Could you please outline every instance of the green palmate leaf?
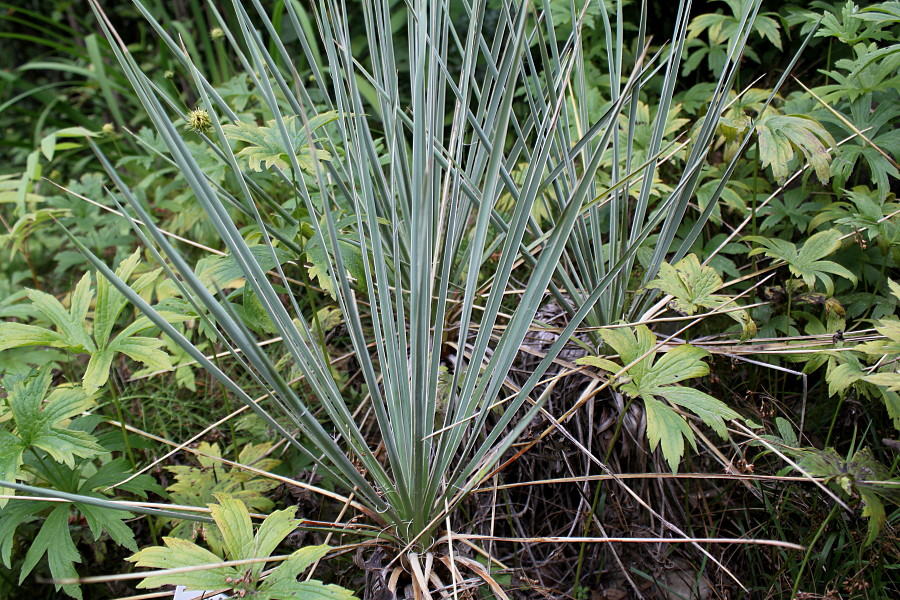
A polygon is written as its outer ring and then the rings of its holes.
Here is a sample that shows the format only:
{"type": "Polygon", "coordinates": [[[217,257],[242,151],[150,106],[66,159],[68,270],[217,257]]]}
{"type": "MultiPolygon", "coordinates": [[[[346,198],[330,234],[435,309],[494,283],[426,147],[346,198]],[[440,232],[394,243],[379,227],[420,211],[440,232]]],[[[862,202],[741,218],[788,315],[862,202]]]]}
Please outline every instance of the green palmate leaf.
{"type": "Polygon", "coordinates": [[[90,307],[90,274],[86,272],[77,285],[75,290],[71,296],[71,306],[68,312],[56,298],[46,293],[36,290],[26,290],[35,308],[57,327],[65,338],[68,346],[84,352],[92,352],[95,348],[93,341],[87,328],[86,320],[87,312],[90,307]]]}
{"type": "Polygon", "coordinates": [[[246,142],[248,145],[239,152],[237,156],[244,156],[248,158],[250,168],[256,171],[262,171],[273,166],[285,170],[290,168],[290,160],[289,153],[293,155],[302,169],[313,174],[316,160],[331,160],[330,152],[320,149],[315,149],[313,154],[310,150],[307,131],[313,132],[338,118],[337,112],[331,111],[313,116],[307,123],[298,117],[289,117],[283,120],[288,134],[288,147],[281,132],[273,120],[267,122],[264,127],[251,123],[238,122],[228,125],[223,125],[223,129],[228,139],[246,142]]]}
{"type": "Polygon", "coordinates": [[[851,355],[841,357],[842,362],[828,369],[826,376],[826,380],[828,383],[828,393],[832,396],[839,394],[843,396],[846,391],[857,382],[866,378],[866,374],[856,355],[850,354],[851,355]]]}
{"type": "Polygon", "coordinates": [[[713,294],[722,286],[723,281],[713,268],[701,265],[699,260],[695,254],[690,254],[673,266],[666,262],[661,265],[658,277],[647,284],[649,289],[658,289],[665,293],[674,297],[672,304],[675,309],[687,315],[691,315],[701,308],[715,308],[723,303],[727,298],[713,294]]]}
{"type": "MultiPolygon", "coordinates": [[[[282,541],[297,528],[300,522],[295,516],[296,509],[292,507],[287,509],[273,512],[267,517],[259,527],[250,551],[253,556],[266,556],[271,555],[282,541]]],[[[318,546],[319,553],[317,560],[325,555],[328,550],[328,546],[318,546]]],[[[252,570],[256,576],[262,569],[264,565],[256,565],[252,570]]],[[[299,569],[303,571],[311,563],[299,569]]],[[[312,549],[306,549],[314,553],[312,549]]]]}
{"type": "Polygon", "coordinates": [[[254,553],[254,534],[249,512],[244,503],[225,494],[215,494],[219,503],[210,505],[212,516],[223,538],[225,556],[230,560],[240,560],[257,557],[254,553]]]}
{"type": "Polygon", "coordinates": [[[124,337],[120,335],[112,341],[108,348],[109,352],[113,353],[118,352],[126,355],[133,360],[140,362],[153,369],[169,370],[173,368],[170,355],[160,348],[165,344],[164,340],[147,337],[124,337]]]}
{"type": "MultiPolygon", "coordinates": [[[[21,568],[19,580],[20,585],[46,553],[51,574],[55,580],[66,579],[73,579],[79,577],[73,564],[82,560],[69,532],[69,519],[70,507],[66,504],[62,504],[53,509],[44,522],[38,534],[30,545],[21,568]]],[[[58,591],[61,587],[67,594],[80,600],[82,596],[81,590],[77,585],[68,584],[55,586],[58,591]]]]}
{"type": "MultiPolygon", "coordinates": [[[[297,582],[297,577],[312,564],[325,556],[330,548],[324,545],[299,549],[260,582],[260,575],[265,565],[264,561],[238,567],[217,567],[184,573],[148,576],[137,587],[148,588],[174,584],[184,585],[190,590],[235,589],[241,597],[249,593],[252,597],[279,600],[297,599],[348,600],[354,596],[348,590],[316,581],[297,582]]],[[[300,521],[294,518],[296,507],[274,512],[263,521],[255,535],[249,513],[244,503],[225,493],[216,495],[218,503],[209,505],[220,537],[224,540],[225,554],[228,560],[266,559],[290,533],[295,530],[300,521]]],[[[164,538],[165,547],[153,547],[142,550],[128,559],[140,567],[163,569],[207,565],[224,562],[224,558],[188,541],[175,538],[164,538]]]]}
{"type": "Polygon", "coordinates": [[[6,401],[10,407],[15,427],[14,434],[1,432],[0,467],[6,481],[15,481],[20,478],[18,472],[22,462],[22,454],[25,449],[32,448],[43,450],[55,460],[74,468],[76,457],[89,458],[102,453],[103,449],[89,433],[66,428],[65,422],[94,405],[94,401],[79,387],[58,388],[48,394],[52,376],[51,368],[44,368],[36,375],[7,386],[9,393],[6,401]]]}
{"type": "Polygon", "coordinates": [[[114,542],[134,552],[138,550],[133,530],[124,522],[134,517],[131,513],[119,510],[111,510],[76,502],[75,506],[85,518],[95,541],[99,540],[105,531],[114,542]]]}
{"type": "MultiPolygon", "coordinates": [[[[148,368],[170,370],[172,366],[169,354],[160,349],[164,342],[156,338],[134,336],[154,325],[147,319],[142,317],[128,326],[110,342],[110,337],[116,322],[127,304],[126,296],[104,279],[97,282],[92,328],[87,316],[94,296],[91,290],[91,275],[86,272],[70,296],[70,307],[67,311],[54,296],[35,290],[26,290],[35,308],[56,327],[58,331],[26,324],[8,322],[0,323],[0,351],[27,346],[51,346],[79,353],[88,353],[90,357],[82,382],[85,391],[91,395],[108,382],[110,367],[117,354],[124,354],[134,360],[145,364],[148,368]]],[[[120,264],[116,272],[119,277],[129,280],[139,263],[140,251],[136,251],[120,264]]],[[[161,269],[141,275],[131,286],[135,292],[141,293],[158,278],[161,269]]],[[[178,322],[187,319],[182,315],[165,313],[170,322],[178,322]]]]}
{"type": "MultiPolygon", "coordinates": [[[[673,266],[666,262],[661,265],[658,277],[647,284],[649,289],[658,289],[674,298],[670,306],[682,314],[692,315],[701,308],[716,309],[730,302],[728,297],[714,293],[722,287],[723,281],[713,267],[702,265],[695,254],[689,254],[673,266]]],[[[755,336],[756,327],[747,311],[741,310],[726,313],[741,324],[743,331],[742,340],[755,336]]]]}
{"type": "Polygon", "coordinates": [[[802,153],[822,183],[827,183],[830,178],[831,148],[835,146],[835,141],[825,128],[815,120],[805,115],[781,115],[771,114],[760,119],[756,126],[759,142],[759,157],[763,167],[771,166],[774,176],[779,183],[783,183],[790,173],[789,164],[797,149],[802,153]]]}
{"type": "Polygon", "coordinates": [[[673,470],[677,471],[678,464],[684,453],[684,439],[695,445],[694,435],[688,423],[674,410],[657,399],[662,398],[697,415],[707,425],[723,437],[727,437],[726,420],[742,419],[739,414],[720,401],[701,391],[675,384],[685,380],[707,375],[710,369],[702,360],[710,355],[705,350],[684,344],[666,352],[659,360],[655,360],[656,337],[645,325],[632,328],[615,328],[601,331],[601,337],[619,354],[622,364],[598,357],[585,357],[578,360],[579,364],[591,365],[616,374],[625,366],[638,361],[615,385],[624,393],[634,398],[643,398],[647,414],[647,433],[652,449],[659,447],[673,470]]]}
{"type": "Polygon", "coordinates": [[[769,257],[785,261],[793,275],[800,277],[809,288],[813,289],[817,279],[822,281],[828,295],[834,294],[834,284],[829,274],[834,274],[849,280],[855,284],[857,279],[853,273],[836,262],[820,260],[834,252],[841,246],[841,234],[835,230],[827,230],[815,234],[806,240],[799,251],[793,243],[781,239],[758,236],[750,236],[746,239],[762,246],[752,249],[748,256],[753,256],[762,253],[769,257]]]}
{"type": "Polygon", "coordinates": [[[710,355],[707,351],[687,344],[678,346],[667,352],[654,364],[652,368],[640,382],[635,382],[639,386],[637,395],[654,394],[659,394],[659,390],[678,382],[688,379],[709,375],[709,366],[702,360],[710,355]]]}
{"type": "Polygon", "coordinates": [[[104,350],[91,353],[82,381],[84,388],[90,390],[97,390],[105,384],[109,376],[109,372],[115,353],[110,350],[104,350]]]}
{"type": "Polygon", "coordinates": [[[806,448],[788,451],[799,458],[799,466],[812,476],[825,478],[844,495],[850,497],[858,496],[862,504],[862,515],[869,519],[868,534],[866,544],[871,544],[880,533],[886,520],[885,501],[897,504],[900,499],[896,478],[890,478],[889,470],[875,459],[870,449],[863,447],[856,451],[849,460],[842,459],[832,447],[821,450],[814,448],[806,448]]]}
{"type": "MultiPolygon", "coordinates": [[[[216,501],[223,492],[236,501],[243,503],[247,508],[256,512],[267,512],[273,507],[272,501],[264,494],[278,485],[277,481],[237,467],[227,468],[220,461],[210,457],[222,457],[219,445],[203,442],[198,447],[200,468],[188,465],[166,467],[175,477],[175,482],[166,489],[175,503],[196,506],[203,506],[216,501]]],[[[240,452],[238,463],[249,464],[262,471],[270,471],[280,464],[279,460],[265,457],[272,444],[247,444],[240,452]]],[[[226,553],[226,543],[221,536],[219,527],[209,527],[202,531],[207,543],[215,553],[226,553]]],[[[193,539],[202,532],[195,523],[178,522],[172,530],[172,535],[193,539]]]]}

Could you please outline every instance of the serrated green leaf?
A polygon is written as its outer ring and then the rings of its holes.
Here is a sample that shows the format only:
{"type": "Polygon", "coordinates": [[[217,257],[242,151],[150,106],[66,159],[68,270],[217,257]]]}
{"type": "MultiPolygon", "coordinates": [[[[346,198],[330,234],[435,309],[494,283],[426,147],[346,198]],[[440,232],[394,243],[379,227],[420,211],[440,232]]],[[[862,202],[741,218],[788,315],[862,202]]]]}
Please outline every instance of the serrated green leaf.
{"type": "Polygon", "coordinates": [[[900,284],[891,279],[887,279],[888,284],[892,295],[893,295],[896,300],[900,301],[900,284]]]}
{"type": "Polygon", "coordinates": [[[865,376],[864,380],[868,382],[884,388],[890,392],[896,392],[900,391],[900,373],[878,373],[871,375],[865,376]]]}
{"type": "Polygon", "coordinates": [[[103,447],[98,444],[93,436],[85,432],[53,427],[49,433],[32,440],[31,446],[44,450],[55,460],[74,468],[75,464],[75,457],[90,458],[104,452],[103,447]]]}
{"type": "MultiPolygon", "coordinates": [[[[113,287],[106,278],[98,277],[96,288],[96,303],[94,313],[94,327],[93,334],[98,346],[102,348],[106,346],[115,323],[127,303],[126,297],[113,287]]],[[[115,273],[124,281],[128,281],[140,262],[141,251],[139,249],[120,263],[115,273]]]]}
{"type": "Polygon", "coordinates": [[[249,513],[244,503],[226,494],[215,494],[219,504],[210,504],[211,514],[223,538],[225,554],[229,560],[241,560],[259,557],[254,552],[254,539],[253,528],[249,513]]]}
{"type": "Polygon", "coordinates": [[[632,328],[621,328],[605,329],[600,332],[602,339],[618,353],[623,367],[634,362],[645,354],[647,355],[630,368],[627,374],[634,381],[640,381],[643,376],[649,369],[655,356],[655,352],[648,353],[655,344],[656,338],[646,326],[638,325],[632,332],[632,328]]]}
{"type": "Polygon", "coordinates": [[[863,503],[862,516],[868,519],[868,534],[864,545],[869,545],[875,541],[883,528],[886,521],[886,513],[884,505],[878,495],[865,489],[857,488],[857,490],[863,503]]]}
{"type": "MultiPolygon", "coordinates": [[[[239,287],[243,285],[243,281],[237,285],[232,285],[238,280],[242,280],[244,274],[240,265],[231,255],[222,256],[212,255],[199,260],[195,269],[195,273],[202,284],[212,291],[219,289],[225,289],[229,287],[239,287]]],[[[267,246],[263,245],[250,246],[250,251],[258,264],[265,272],[276,267],[276,260],[267,246]]],[[[275,255],[278,264],[282,264],[290,259],[290,254],[283,250],[275,248],[275,255]]]]}
{"type": "MultiPolygon", "coordinates": [[[[164,536],[163,541],[165,545],[146,548],[126,559],[139,567],[145,567],[153,569],[172,569],[182,567],[210,565],[223,562],[222,558],[199,546],[186,540],[164,536]]],[[[188,590],[201,591],[231,587],[225,582],[225,578],[237,579],[241,575],[235,567],[216,567],[184,573],[155,575],[144,578],[136,587],[143,589],[159,587],[166,585],[185,585],[188,590]]]]}
{"type": "Polygon", "coordinates": [[[709,366],[702,360],[710,355],[707,351],[684,343],[665,353],[660,359],[656,361],[652,368],[639,383],[640,394],[657,392],[651,390],[676,383],[688,379],[706,376],[709,372],[709,366]]]}
{"type": "Polygon", "coordinates": [[[101,387],[106,384],[109,378],[109,372],[112,361],[114,357],[114,351],[110,350],[102,350],[91,354],[82,381],[84,388],[87,393],[92,395],[101,387]]]}
{"type": "MultiPolygon", "coordinates": [[[[19,583],[20,585],[34,568],[42,557],[46,554],[51,574],[55,580],[78,578],[74,563],[81,562],[81,556],[72,540],[69,528],[69,516],[71,508],[69,504],[63,504],[53,509],[45,520],[38,534],[30,545],[21,568],[19,583]]],[[[57,591],[61,588],[69,595],[80,600],[82,596],[81,590],[77,584],[55,585],[57,591]]]]}
{"type": "Polygon", "coordinates": [[[644,398],[647,417],[647,433],[651,450],[661,447],[663,455],[671,467],[673,473],[677,473],[679,463],[684,454],[684,439],[686,439],[696,448],[693,432],[683,418],[666,405],[652,398],[644,398]]]}
{"type": "Polygon", "coordinates": [[[830,397],[838,394],[842,394],[855,383],[860,380],[865,378],[866,374],[857,361],[850,361],[837,365],[827,371],[826,378],[828,385],[828,390],[830,397]]]}
{"type": "Polygon", "coordinates": [[[659,395],[699,416],[704,423],[718,433],[722,438],[727,439],[728,435],[725,420],[741,419],[740,415],[722,402],[707,394],[698,390],[681,386],[672,386],[661,389],[659,395]]]}
{"type": "MultiPolygon", "coordinates": [[[[16,323],[0,323],[0,351],[23,346],[46,345],[91,355],[83,380],[84,389],[91,395],[107,383],[115,352],[123,353],[151,368],[168,370],[172,368],[169,355],[159,348],[165,343],[157,338],[131,338],[134,334],[152,327],[152,323],[145,317],[141,317],[124,329],[112,343],[108,341],[116,321],[127,303],[124,295],[114,288],[104,279],[97,283],[93,333],[88,322],[88,315],[93,297],[90,273],[85,273],[70,296],[70,308],[68,312],[59,301],[51,295],[35,290],[25,290],[35,308],[61,331],[57,332],[41,327],[16,323]]],[[[116,271],[123,278],[130,278],[139,263],[140,251],[122,261],[116,271]]],[[[159,270],[142,275],[133,285],[137,291],[158,279],[159,270]]],[[[187,320],[186,316],[167,312],[162,315],[172,323],[187,320]]]]}
{"type": "MultiPolygon", "coordinates": [[[[17,437],[5,431],[0,431],[0,480],[12,482],[16,481],[20,478],[20,467],[22,463],[22,455],[27,446],[24,442],[17,437]]],[[[0,499],[0,509],[3,509],[9,499],[0,499]]],[[[5,494],[11,491],[4,490],[5,494]]]]}
{"type": "MultiPolygon", "coordinates": [[[[296,506],[273,512],[261,523],[254,540],[253,556],[270,556],[282,541],[297,528],[301,521],[294,518],[296,511],[296,506]]],[[[262,569],[263,565],[257,565],[252,568],[255,577],[262,569]]],[[[324,546],[327,553],[328,547],[324,546]]]]}
{"type": "Polygon", "coordinates": [[[781,417],[776,417],[775,422],[776,422],[776,426],[783,441],[790,446],[797,446],[799,443],[795,432],[789,421],[781,417]]]}
{"type": "Polygon", "coordinates": [[[298,576],[307,569],[315,562],[322,559],[329,551],[330,547],[326,545],[316,545],[302,548],[292,553],[289,558],[275,569],[261,586],[261,590],[268,590],[272,588],[281,586],[285,583],[296,582],[298,576]]]}
{"type": "Polygon", "coordinates": [[[57,332],[41,327],[26,324],[11,322],[0,323],[0,351],[27,346],[42,346],[63,347],[67,345],[65,336],[57,332]]]}
{"type": "MultiPolygon", "coordinates": [[[[352,593],[342,588],[315,581],[297,582],[297,576],[314,562],[325,556],[329,549],[328,545],[299,549],[268,575],[259,585],[258,590],[253,589],[266,563],[262,562],[238,569],[223,567],[173,575],[156,575],[145,578],[138,587],[157,587],[168,584],[181,584],[192,590],[230,589],[238,577],[238,570],[249,575],[242,586],[242,595],[248,592],[255,598],[285,599],[289,598],[347,600],[353,598],[352,593]]],[[[217,493],[218,504],[210,504],[217,531],[224,541],[225,551],[229,560],[239,560],[268,557],[299,522],[293,517],[295,508],[277,511],[266,517],[254,537],[249,513],[243,503],[230,495],[217,493]]],[[[128,559],[139,566],[164,569],[211,564],[222,562],[220,557],[186,540],[164,538],[165,547],[146,548],[128,559]]]]}
{"type": "Polygon", "coordinates": [[[124,521],[134,517],[130,513],[119,510],[107,509],[76,502],[75,506],[85,518],[95,541],[99,540],[103,532],[107,533],[114,542],[134,552],[138,552],[138,547],[135,541],[134,532],[124,521]]]}
{"type": "MultiPolygon", "coordinates": [[[[658,289],[674,298],[670,306],[682,314],[692,315],[702,308],[713,310],[729,302],[729,297],[713,294],[724,285],[721,278],[712,266],[703,266],[695,254],[690,254],[673,266],[667,263],[661,265],[658,277],[647,284],[648,289],[658,289]]],[[[726,313],[742,325],[742,341],[756,336],[756,327],[747,311],[739,310],[726,313]]]]}
{"type": "MultiPolygon", "coordinates": [[[[335,294],[334,286],[328,270],[328,264],[335,264],[330,240],[326,240],[327,252],[316,237],[312,237],[304,249],[311,265],[308,270],[309,275],[311,279],[318,281],[319,286],[334,298],[335,294]]],[[[346,234],[339,234],[338,247],[341,253],[341,259],[346,270],[345,275],[350,281],[364,280],[364,272],[363,259],[359,245],[353,242],[352,237],[346,234]]]]}
{"type": "Polygon", "coordinates": [[[145,337],[123,337],[119,335],[109,344],[109,351],[121,353],[136,361],[144,364],[149,368],[161,370],[169,370],[173,368],[170,355],[159,347],[165,345],[162,339],[145,337]]]}
{"type": "Polygon", "coordinates": [[[56,298],[44,292],[37,290],[25,289],[35,308],[40,312],[58,328],[65,338],[68,345],[76,348],[80,348],[85,352],[92,352],[95,348],[86,324],[86,316],[90,303],[90,274],[86,272],[77,285],[71,296],[71,308],[68,312],[56,298]]]}
{"type": "Polygon", "coordinates": [[[19,438],[25,445],[42,449],[58,461],[74,467],[75,457],[88,458],[101,453],[103,449],[90,434],[80,431],[70,430],[59,426],[61,422],[82,412],[93,405],[93,401],[79,387],[59,388],[48,395],[52,372],[46,367],[35,376],[17,382],[12,386],[7,400],[11,407],[19,438]]]}
{"type": "MultiPolygon", "coordinates": [[[[186,465],[167,467],[168,471],[175,475],[175,482],[167,488],[174,503],[197,506],[205,506],[216,501],[216,494],[225,493],[245,504],[249,510],[256,512],[269,512],[273,507],[272,501],[264,494],[278,485],[276,481],[239,468],[226,468],[220,461],[200,455],[198,459],[202,468],[186,465]]],[[[280,460],[264,457],[273,444],[248,444],[242,449],[238,459],[239,464],[250,464],[262,471],[270,471],[279,465],[280,460]]],[[[206,529],[206,542],[215,553],[224,552],[224,542],[217,526],[206,529]]],[[[172,529],[172,535],[192,539],[199,532],[189,523],[181,522],[172,529]]],[[[219,445],[203,442],[197,448],[198,452],[221,458],[219,445]]]]}
{"type": "Polygon", "coordinates": [[[855,284],[858,280],[853,273],[834,262],[821,260],[822,258],[831,254],[841,246],[841,235],[836,229],[816,233],[807,240],[799,251],[793,243],[783,240],[752,235],[745,239],[762,245],[750,251],[749,256],[763,253],[770,257],[785,261],[793,275],[802,278],[807,287],[813,289],[818,278],[825,284],[826,292],[829,296],[834,294],[833,283],[827,273],[838,275],[851,281],[855,284]]]}
{"type": "MultiPolygon", "coordinates": [[[[694,446],[694,435],[688,424],[679,414],[655,398],[661,397],[694,413],[721,436],[727,438],[726,420],[741,419],[740,415],[718,400],[701,391],[674,385],[687,379],[706,376],[710,369],[703,360],[710,354],[706,351],[684,343],[667,352],[653,363],[654,353],[650,353],[629,370],[630,379],[613,383],[619,390],[633,398],[643,397],[648,420],[647,433],[653,449],[662,444],[663,455],[675,471],[684,451],[684,437],[694,446]]],[[[617,328],[600,330],[604,341],[617,351],[623,364],[631,364],[656,346],[656,337],[644,324],[633,328],[617,328]]],[[[624,366],[600,357],[583,357],[577,363],[591,365],[612,372],[619,372],[624,366]]]]}
{"type": "Polygon", "coordinates": [[[0,512],[0,559],[7,568],[12,568],[11,555],[16,530],[20,525],[33,519],[35,514],[45,509],[47,503],[28,500],[11,500],[0,512]]]}
{"type": "Polygon", "coordinates": [[[592,366],[611,373],[616,373],[622,369],[623,365],[620,365],[610,360],[592,356],[586,356],[576,360],[576,364],[581,365],[592,366]]]}
{"type": "Polygon", "coordinates": [[[309,581],[297,582],[298,576],[306,570],[315,562],[322,559],[330,549],[327,545],[304,547],[296,551],[281,565],[276,568],[261,584],[257,593],[258,597],[273,600],[350,600],[356,597],[351,592],[341,587],[333,585],[325,585],[317,581],[309,581]]]}

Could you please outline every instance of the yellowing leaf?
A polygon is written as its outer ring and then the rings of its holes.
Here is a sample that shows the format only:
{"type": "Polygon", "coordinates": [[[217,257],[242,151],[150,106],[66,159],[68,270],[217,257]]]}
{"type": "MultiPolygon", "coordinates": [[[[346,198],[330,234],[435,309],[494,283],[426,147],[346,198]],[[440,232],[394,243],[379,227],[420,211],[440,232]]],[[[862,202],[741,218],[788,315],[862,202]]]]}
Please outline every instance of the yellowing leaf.
{"type": "MultiPolygon", "coordinates": [[[[702,308],[713,310],[727,304],[729,300],[728,296],[714,294],[724,285],[722,279],[712,267],[702,265],[696,255],[689,254],[673,266],[667,263],[662,264],[657,278],[647,284],[648,289],[658,289],[674,298],[670,305],[674,309],[683,314],[692,315],[702,308]]],[[[725,313],[742,325],[742,339],[748,339],[756,335],[756,327],[746,310],[732,310],[725,313]]]]}
{"type": "Polygon", "coordinates": [[[262,171],[273,166],[285,170],[290,168],[290,153],[295,156],[301,169],[311,173],[314,172],[314,161],[319,160],[331,160],[330,152],[320,149],[311,150],[307,133],[311,133],[338,118],[338,113],[332,110],[312,117],[307,123],[297,117],[289,117],[283,120],[287,140],[274,119],[261,126],[251,123],[238,122],[222,126],[228,139],[246,142],[248,145],[238,152],[238,156],[244,156],[248,158],[250,168],[256,171],[262,171]]]}
{"type": "Polygon", "coordinates": [[[673,306],[678,311],[691,316],[700,308],[715,308],[723,303],[727,299],[713,294],[722,286],[723,281],[712,267],[702,266],[696,255],[690,254],[673,266],[664,262],[660,267],[658,277],[647,284],[649,289],[658,289],[665,293],[674,297],[673,306]]]}
{"type": "Polygon", "coordinates": [[[759,143],[759,154],[763,167],[770,166],[777,181],[782,184],[789,175],[788,166],[795,153],[795,149],[800,151],[814,170],[819,180],[824,184],[830,179],[831,148],[835,146],[835,141],[825,128],[815,120],[805,115],[782,115],[772,114],[761,118],[756,127],[759,143]]]}

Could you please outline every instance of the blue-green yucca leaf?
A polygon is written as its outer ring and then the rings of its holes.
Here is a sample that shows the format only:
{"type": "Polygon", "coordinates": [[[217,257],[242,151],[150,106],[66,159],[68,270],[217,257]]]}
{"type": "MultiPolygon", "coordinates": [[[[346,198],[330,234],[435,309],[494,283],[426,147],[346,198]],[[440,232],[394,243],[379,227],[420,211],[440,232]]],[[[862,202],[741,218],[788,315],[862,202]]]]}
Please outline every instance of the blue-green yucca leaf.
{"type": "MultiPolygon", "coordinates": [[[[595,175],[607,148],[621,143],[615,129],[621,112],[637,110],[637,97],[656,67],[666,71],[663,115],[668,115],[689,11],[683,6],[670,57],[645,62],[642,53],[626,77],[621,42],[610,65],[618,85],[609,112],[579,140],[570,140],[567,90],[583,78],[582,11],[571,19],[570,30],[550,31],[548,19],[530,17],[547,9],[547,3],[507,2],[493,30],[485,22],[487,2],[473,2],[464,25],[453,22],[442,3],[415,0],[408,8],[408,49],[396,49],[390,2],[365,2],[361,4],[370,51],[367,68],[353,58],[349,17],[342,2],[321,0],[315,13],[315,37],[299,43],[307,64],[312,66],[322,98],[316,105],[306,88],[306,73],[291,67],[292,48],[278,34],[259,1],[233,4],[235,25],[219,22],[271,119],[271,142],[287,150],[270,168],[310,216],[316,245],[329,249],[321,275],[330,280],[367,387],[387,456],[386,466],[375,456],[334,380],[328,357],[313,341],[311,318],[300,311],[294,290],[275,260],[274,269],[288,296],[280,295],[232,220],[223,195],[209,183],[172,121],[177,112],[141,72],[124,48],[113,42],[116,55],[171,155],[230,252],[326,415],[320,422],[225,304],[208,291],[111,169],[111,177],[193,299],[207,312],[245,367],[324,454],[323,466],[356,488],[363,501],[402,543],[429,547],[434,529],[450,508],[488,472],[540,407],[540,398],[515,425],[511,424],[566,341],[561,338],[486,436],[480,434],[559,263],[578,266],[592,261],[564,249],[578,227],[585,240],[600,227],[598,221],[583,223],[584,206],[597,198],[595,175]],[[533,271],[509,321],[503,313],[514,270],[523,256],[533,271]],[[311,161],[308,178],[289,177],[302,171],[295,124],[308,132],[302,143],[312,157],[318,147],[331,153],[331,161],[311,161]],[[539,230],[531,210],[551,192],[558,205],[551,228],[539,230]],[[440,380],[445,337],[459,350],[449,387],[440,380]],[[352,217],[353,249],[342,243],[341,213],[352,217]],[[316,116],[334,111],[336,119],[312,137],[316,116]],[[359,285],[352,285],[345,275],[360,255],[359,285]],[[528,44],[539,39],[565,40],[534,52],[528,44]],[[480,275],[491,260],[491,286],[483,293],[480,275]],[[524,117],[513,110],[520,89],[525,89],[524,117]],[[515,199],[511,212],[503,213],[498,204],[505,194],[515,199]],[[350,454],[369,472],[364,478],[346,455],[350,454]],[[397,63],[400,52],[408,54],[408,68],[397,63]]],[[[268,226],[273,217],[256,206],[253,170],[244,170],[231,150],[226,129],[237,117],[147,11],[143,12],[190,73],[212,125],[205,142],[215,145],[236,183],[235,199],[258,226],[265,249],[273,258],[283,243],[268,226]]],[[[623,270],[664,216],[654,216],[631,230],[619,222],[614,255],[589,279],[571,271],[551,288],[583,291],[564,335],[570,335],[611,287],[622,293],[623,270]]],[[[636,162],[645,178],[638,213],[648,213],[650,183],[664,147],[665,117],[659,118],[647,164],[629,149],[616,169],[613,190],[621,214],[636,162]]],[[[181,336],[165,331],[244,402],[252,403],[247,393],[181,336]]],[[[676,199],[667,200],[680,219],[705,155],[698,149],[676,199]]],[[[295,24],[301,20],[291,2],[285,10],[295,24]]],[[[730,80],[725,80],[716,98],[721,105],[730,80]]],[[[132,300],[155,321],[152,308],[132,300]]]]}
{"type": "MultiPolygon", "coordinates": [[[[341,398],[327,364],[317,350],[308,346],[298,332],[260,266],[256,261],[218,197],[208,184],[159,102],[129,55],[122,48],[114,47],[121,65],[127,73],[159,132],[214,224],[220,231],[234,258],[240,265],[250,285],[254,288],[298,362],[306,367],[307,381],[321,398],[341,398]]],[[[360,490],[380,511],[384,506],[380,498],[335,444],[331,436],[284,381],[247,335],[246,331],[211,294],[200,285],[190,268],[153,225],[137,203],[131,204],[185,281],[255,369],[259,371],[281,402],[291,406],[287,415],[304,424],[304,430],[325,453],[331,463],[339,465],[344,477],[356,483],[360,490]]],[[[215,367],[180,334],[163,327],[166,332],[207,369],[213,366],[212,373],[258,411],[259,407],[223,373],[215,367]]],[[[342,415],[332,404],[326,405],[338,424],[350,415],[341,401],[342,415]]],[[[218,118],[213,111],[211,118],[219,139],[225,140],[218,118]]],[[[126,192],[127,188],[114,173],[109,173],[131,203],[132,199],[126,192]]],[[[344,434],[361,439],[360,432],[344,428],[344,434]]],[[[370,471],[375,472],[381,467],[374,461],[369,461],[370,471]]],[[[227,153],[233,169],[239,173],[233,155],[227,153]]],[[[147,304],[131,298],[145,312],[147,304]]],[[[253,203],[245,184],[242,190],[253,203]]],[[[271,425],[275,422],[266,415],[271,425]]],[[[286,438],[294,439],[285,432],[286,438]]]]}

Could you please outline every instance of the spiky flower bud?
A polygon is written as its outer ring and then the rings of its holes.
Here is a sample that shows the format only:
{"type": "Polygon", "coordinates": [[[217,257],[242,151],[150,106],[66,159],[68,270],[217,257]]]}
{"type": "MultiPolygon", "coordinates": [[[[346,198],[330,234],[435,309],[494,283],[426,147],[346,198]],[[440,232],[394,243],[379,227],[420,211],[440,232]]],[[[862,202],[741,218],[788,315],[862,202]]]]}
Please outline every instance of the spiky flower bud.
{"type": "Polygon", "coordinates": [[[210,32],[210,36],[213,41],[218,41],[224,38],[225,34],[223,30],[218,27],[214,27],[210,32]]]}
{"type": "Polygon", "coordinates": [[[212,129],[212,122],[209,114],[205,109],[197,108],[189,112],[186,120],[189,128],[198,133],[206,133],[212,129]]]}

